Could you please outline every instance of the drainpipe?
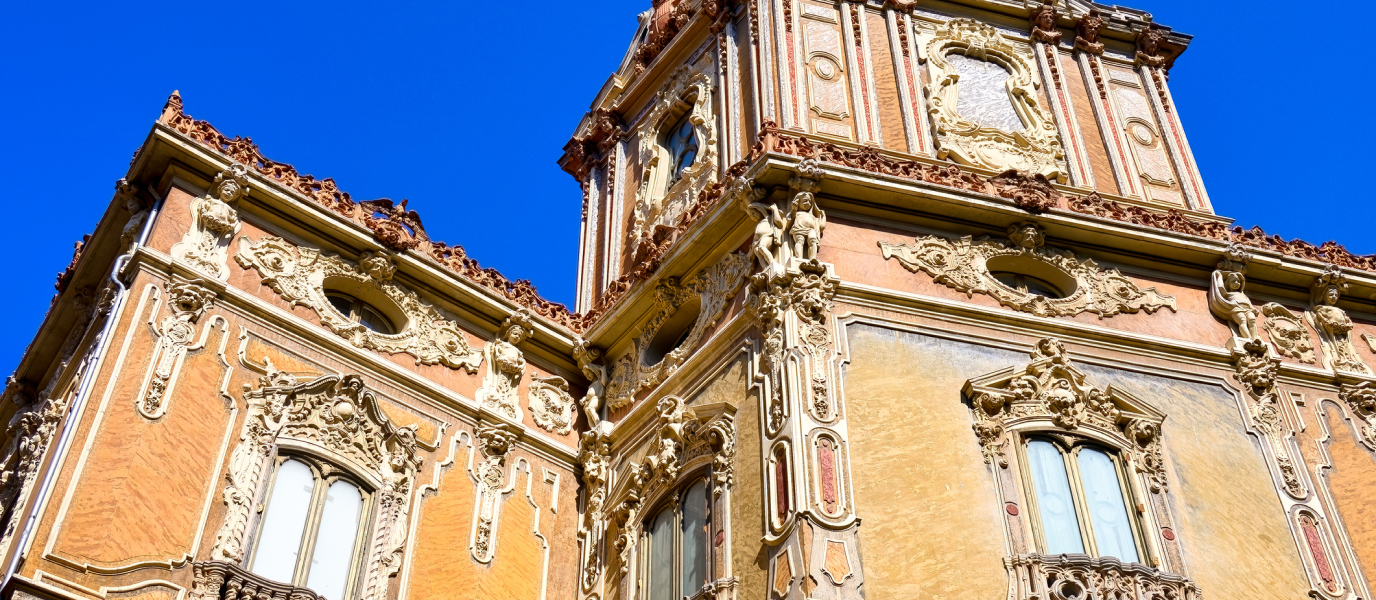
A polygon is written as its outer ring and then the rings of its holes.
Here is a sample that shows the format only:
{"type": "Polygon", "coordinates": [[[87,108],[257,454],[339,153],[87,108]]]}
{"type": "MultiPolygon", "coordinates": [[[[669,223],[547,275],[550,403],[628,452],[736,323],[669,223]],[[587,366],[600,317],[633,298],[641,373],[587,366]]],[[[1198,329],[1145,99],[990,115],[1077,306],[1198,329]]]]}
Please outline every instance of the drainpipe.
{"type": "Polygon", "coordinates": [[[129,291],[120,278],[123,270],[139,247],[144,245],[165,198],[150,188],[149,192],[156,200],[145,221],[142,231],[129,252],[117,258],[110,275],[110,280],[117,289],[109,314],[99,334],[95,351],[87,355],[79,372],[83,378],[75,398],[67,413],[57,448],[44,474],[37,500],[25,520],[24,528],[14,547],[15,551],[13,557],[5,571],[0,590],[7,589],[18,567],[19,562],[26,552],[25,547],[37,524],[38,516],[42,514],[52,492],[57,470],[65,457],[76,431],[79,419],[92,390],[99,371],[100,364],[107,351],[114,326],[118,322],[129,291]]]}

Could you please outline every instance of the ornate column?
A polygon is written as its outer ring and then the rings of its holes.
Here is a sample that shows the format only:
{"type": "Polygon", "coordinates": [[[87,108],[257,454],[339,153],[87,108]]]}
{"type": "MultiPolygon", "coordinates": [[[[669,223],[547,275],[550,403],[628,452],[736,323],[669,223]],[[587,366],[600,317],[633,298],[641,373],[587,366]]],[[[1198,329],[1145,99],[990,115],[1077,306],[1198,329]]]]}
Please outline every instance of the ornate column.
{"type": "Polygon", "coordinates": [[[1087,82],[1093,82],[1093,88],[1087,90],[1100,132],[1103,138],[1120,194],[1127,196],[1142,196],[1139,182],[1129,174],[1126,155],[1128,151],[1116,125],[1118,121],[1112,104],[1109,99],[1105,70],[1100,57],[1104,50],[1104,43],[1099,41],[1100,32],[1108,23],[1098,11],[1092,9],[1077,22],[1075,43],[1076,59],[1081,69],[1083,79],[1087,82]]]}
{"type": "Polygon", "coordinates": [[[825,217],[811,195],[819,190],[823,173],[814,161],[804,161],[790,183],[788,218],[779,223],[777,206],[765,201],[748,204],[762,224],[757,228],[754,255],[764,264],[750,283],[750,309],[760,325],[761,345],[759,367],[762,391],[762,455],[764,466],[765,542],[769,548],[769,597],[784,600],[854,598],[860,595],[864,580],[858,544],[859,518],[855,515],[848,469],[847,427],[835,377],[837,369],[831,309],[839,281],[832,266],[817,260],[817,247],[825,228],[825,217]]]}
{"type": "Polygon", "coordinates": [[[1042,79],[1047,82],[1050,108],[1064,142],[1072,184],[1093,189],[1094,179],[1089,167],[1089,160],[1068,93],[1060,71],[1059,45],[1063,36],[1056,24],[1058,14],[1055,5],[1048,2],[1032,9],[1029,19],[1031,26],[1030,35],[1042,79]]]}

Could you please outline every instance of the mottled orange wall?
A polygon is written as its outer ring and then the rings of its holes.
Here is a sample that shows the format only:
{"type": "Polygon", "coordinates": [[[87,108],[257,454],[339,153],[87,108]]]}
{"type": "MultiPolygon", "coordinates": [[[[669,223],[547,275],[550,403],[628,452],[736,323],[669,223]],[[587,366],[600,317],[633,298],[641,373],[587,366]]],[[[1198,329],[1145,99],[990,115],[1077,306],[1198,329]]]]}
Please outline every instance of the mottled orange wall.
{"type": "Polygon", "coordinates": [[[1352,423],[1345,419],[1343,409],[1333,402],[1325,402],[1319,408],[1319,417],[1323,418],[1329,433],[1329,442],[1325,445],[1333,466],[1324,472],[1332,496],[1364,571],[1369,589],[1376,589],[1376,507],[1371,503],[1372,491],[1376,489],[1376,463],[1371,452],[1359,442],[1352,423]]]}
{"type": "MultiPolygon", "coordinates": [[[[924,272],[911,272],[895,258],[884,260],[877,242],[914,244],[914,234],[859,222],[835,218],[829,220],[819,255],[821,261],[834,263],[838,277],[844,280],[910,293],[1009,311],[990,296],[978,293],[970,296],[938,283],[924,272]]],[[[1186,286],[1160,279],[1132,274],[1129,278],[1142,288],[1155,287],[1158,292],[1176,297],[1177,311],[1164,308],[1153,313],[1121,314],[1102,319],[1093,313],[1061,318],[1121,331],[1145,334],[1211,345],[1222,346],[1231,335],[1226,325],[1213,316],[1207,307],[1207,288],[1186,286]]],[[[958,235],[945,235],[949,239],[958,239],[958,235]]]]}
{"type": "Polygon", "coordinates": [[[1066,82],[1074,107],[1075,118],[1079,128],[1078,134],[1085,145],[1096,190],[1108,194],[1118,194],[1119,190],[1106,145],[1097,121],[1091,99],[1091,93],[1097,99],[1097,89],[1091,90],[1086,83],[1078,63],[1072,54],[1060,54],[1062,75],[1066,82]]]}
{"type": "Polygon", "coordinates": [[[869,11],[865,11],[874,84],[878,109],[878,120],[882,134],[883,148],[907,154],[908,146],[902,115],[902,104],[898,86],[898,73],[894,64],[886,19],[882,14],[869,11]]]}
{"type": "MultiPolygon", "coordinates": [[[[228,369],[216,352],[227,334],[224,322],[215,322],[205,348],[188,354],[168,401],[167,413],[156,421],[149,421],[135,410],[146,372],[151,366],[146,352],[131,352],[107,399],[93,402],[92,407],[98,411],[95,439],[80,441],[78,456],[84,455],[85,463],[59,528],[52,553],[71,561],[106,568],[147,561],[177,561],[189,554],[199,533],[199,522],[208,499],[207,486],[216,478],[216,459],[224,446],[230,421],[229,401],[218,392],[228,369]],[[121,527],[117,524],[138,524],[133,527],[121,527]]],[[[146,328],[139,325],[135,343],[145,347],[155,344],[146,328]]],[[[197,325],[198,334],[212,325],[209,313],[197,325]]],[[[156,320],[167,313],[164,301],[146,308],[160,311],[156,320]]]]}

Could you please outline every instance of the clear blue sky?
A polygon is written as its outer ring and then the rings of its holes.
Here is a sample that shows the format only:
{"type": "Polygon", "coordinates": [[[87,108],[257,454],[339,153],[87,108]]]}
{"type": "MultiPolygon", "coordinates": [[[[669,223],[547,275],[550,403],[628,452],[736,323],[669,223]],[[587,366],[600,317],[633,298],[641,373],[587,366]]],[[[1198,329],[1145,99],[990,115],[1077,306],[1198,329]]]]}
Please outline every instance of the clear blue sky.
{"type": "MultiPolygon", "coordinates": [[[[647,0],[516,4],[466,1],[452,2],[309,2],[262,4],[166,2],[15,2],[0,21],[0,73],[7,84],[0,98],[0,196],[9,208],[0,233],[10,244],[0,337],[0,377],[11,371],[36,330],[52,298],[54,276],[69,262],[73,242],[92,229],[171,90],[181,89],[188,113],[232,135],[252,136],[267,156],[319,177],[332,177],[356,199],[409,198],[433,238],[462,245],[483,265],[497,268],[511,278],[531,278],[546,297],[572,304],[581,196],[577,184],[554,164],[578,119],[621,58],[647,0]]],[[[1376,120],[1370,118],[1376,67],[1366,60],[1365,36],[1300,28],[1279,18],[1294,5],[1274,0],[1126,0],[1122,3],[1154,12],[1157,21],[1197,37],[1170,75],[1173,92],[1217,211],[1243,225],[1319,243],[1334,238],[1356,253],[1375,253],[1376,190],[1362,174],[1376,162],[1376,120]]],[[[1328,15],[1364,15],[1367,2],[1332,0],[1322,8],[1328,15]]]]}

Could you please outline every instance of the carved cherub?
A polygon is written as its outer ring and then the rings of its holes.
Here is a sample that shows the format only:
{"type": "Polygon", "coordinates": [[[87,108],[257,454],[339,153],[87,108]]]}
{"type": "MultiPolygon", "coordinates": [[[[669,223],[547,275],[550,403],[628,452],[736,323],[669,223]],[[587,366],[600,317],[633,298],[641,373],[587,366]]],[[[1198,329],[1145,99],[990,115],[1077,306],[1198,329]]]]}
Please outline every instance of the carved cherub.
{"type": "Polygon", "coordinates": [[[822,210],[816,205],[812,194],[808,192],[799,192],[791,201],[789,218],[791,222],[788,231],[793,244],[793,256],[800,259],[809,260],[816,258],[820,245],[820,240],[826,225],[826,217],[822,210]]]}
{"type": "Polygon", "coordinates": [[[1251,340],[1259,337],[1256,327],[1256,310],[1245,292],[1245,277],[1242,272],[1219,269],[1213,272],[1211,286],[1208,298],[1210,308],[1215,315],[1228,322],[1235,338],[1242,340],[1251,340]]]}
{"type": "Polygon", "coordinates": [[[516,420],[519,416],[518,409],[517,388],[523,375],[526,362],[523,353],[518,347],[532,333],[529,312],[523,308],[506,319],[496,337],[484,350],[488,364],[487,376],[483,388],[479,394],[482,406],[496,408],[503,414],[516,420]]]}
{"type": "Polygon", "coordinates": [[[788,248],[785,238],[785,232],[788,227],[788,221],[775,205],[762,202],[755,202],[747,205],[745,209],[748,215],[756,221],[752,253],[759,261],[762,267],[766,267],[771,264],[786,262],[786,257],[779,256],[779,250],[784,250],[788,248]]]}

